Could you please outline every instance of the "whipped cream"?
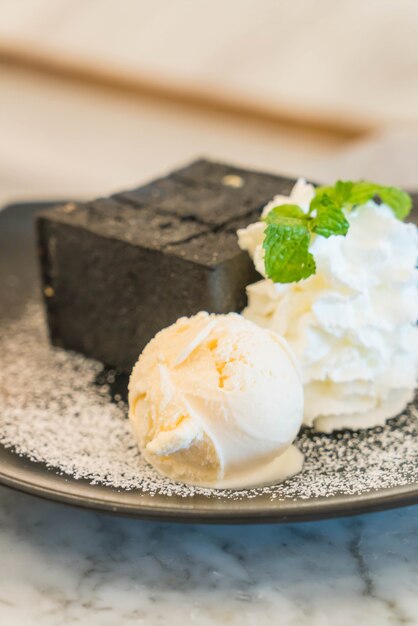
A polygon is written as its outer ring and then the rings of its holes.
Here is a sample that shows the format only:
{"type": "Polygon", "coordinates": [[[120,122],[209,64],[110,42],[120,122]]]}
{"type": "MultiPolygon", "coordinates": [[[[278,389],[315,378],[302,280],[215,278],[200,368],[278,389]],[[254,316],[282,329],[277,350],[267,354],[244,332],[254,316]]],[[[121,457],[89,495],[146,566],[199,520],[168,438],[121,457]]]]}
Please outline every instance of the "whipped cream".
{"type": "Polygon", "coordinates": [[[202,312],[191,318],[181,318],[173,325],[163,330],[147,345],[132,372],[129,387],[130,417],[139,446],[145,458],[162,473],[183,482],[213,487],[242,488],[277,482],[297,473],[302,468],[303,456],[292,444],[302,423],[303,413],[303,390],[301,376],[293,356],[286,342],[275,333],[257,326],[237,314],[213,315],[202,312]]]}
{"type": "MultiPolygon", "coordinates": [[[[303,374],[305,397],[304,422],[326,432],[342,428],[358,429],[382,424],[399,413],[413,397],[417,379],[418,363],[418,290],[417,255],[418,235],[416,225],[399,221],[388,206],[371,201],[347,214],[350,227],[347,236],[315,237],[309,248],[316,260],[317,274],[297,283],[275,284],[267,278],[247,287],[248,305],[242,314],[259,325],[276,331],[286,339],[299,360],[303,374]]],[[[260,222],[238,231],[239,245],[250,253],[259,272],[265,276],[262,244],[264,237],[265,223],[260,222]]],[[[263,217],[274,207],[289,202],[300,205],[306,213],[314,193],[314,187],[299,179],[289,197],[277,196],[264,208],[263,217]]]]}

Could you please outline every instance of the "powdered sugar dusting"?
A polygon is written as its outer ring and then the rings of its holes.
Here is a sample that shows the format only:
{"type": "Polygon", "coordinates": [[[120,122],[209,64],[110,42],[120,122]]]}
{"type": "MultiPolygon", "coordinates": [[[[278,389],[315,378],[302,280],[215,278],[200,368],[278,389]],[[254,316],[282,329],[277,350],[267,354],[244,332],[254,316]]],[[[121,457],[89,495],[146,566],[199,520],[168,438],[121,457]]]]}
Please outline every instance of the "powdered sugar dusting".
{"type": "Polygon", "coordinates": [[[42,309],[38,303],[30,303],[21,318],[4,324],[0,330],[0,443],[37,462],[43,462],[60,473],[125,490],[137,489],[150,494],[181,496],[187,498],[196,495],[237,499],[268,496],[274,499],[307,499],[342,494],[358,494],[378,489],[418,483],[418,409],[412,405],[400,416],[383,427],[357,433],[342,432],[331,437],[305,429],[296,442],[305,455],[304,469],[300,474],[280,485],[242,491],[212,490],[181,485],[160,476],[140,457],[127,418],[127,407],[118,394],[112,393],[116,373],[106,371],[100,363],[73,353],[51,348],[48,343],[42,309]]]}

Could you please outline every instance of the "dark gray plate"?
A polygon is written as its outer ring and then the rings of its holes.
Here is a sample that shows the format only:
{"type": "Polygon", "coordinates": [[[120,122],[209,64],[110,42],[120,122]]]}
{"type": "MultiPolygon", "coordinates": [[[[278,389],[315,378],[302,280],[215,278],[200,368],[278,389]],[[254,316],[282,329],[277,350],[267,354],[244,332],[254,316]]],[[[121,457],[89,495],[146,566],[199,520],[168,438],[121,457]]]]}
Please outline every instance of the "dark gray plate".
{"type": "MultiPolygon", "coordinates": [[[[79,506],[142,518],[177,521],[190,521],[230,523],[302,521],[367,512],[407,505],[418,502],[418,483],[376,489],[357,495],[331,495],[327,497],[271,499],[268,494],[261,494],[256,497],[238,499],[209,497],[201,495],[186,498],[176,496],[150,495],[139,490],[126,491],[98,485],[92,485],[86,480],[76,480],[71,477],[62,475],[40,463],[36,463],[0,446],[0,483],[31,494],[79,506]]],[[[29,297],[33,297],[38,289],[37,269],[33,247],[32,216],[39,205],[30,204],[11,207],[0,214],[0,319],[18,314],[29,297]],[[11,275],[18,278],[18,290],[15,280],[10,280],[11,275]]],[[[394,419],[390,429],[398,428],[394,419]]]]}

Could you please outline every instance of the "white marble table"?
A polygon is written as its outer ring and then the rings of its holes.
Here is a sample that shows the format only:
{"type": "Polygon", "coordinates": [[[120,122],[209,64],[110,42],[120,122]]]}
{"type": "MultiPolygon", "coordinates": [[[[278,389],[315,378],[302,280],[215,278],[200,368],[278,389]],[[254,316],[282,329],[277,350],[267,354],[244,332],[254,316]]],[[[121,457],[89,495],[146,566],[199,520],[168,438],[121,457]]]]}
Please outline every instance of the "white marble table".
{"type": "Polygon", "coordinates": [[[0,487],[0,625],[5,626],[69,626],[73,624],[95,626],[142,624],[149,626],[167,624],[249,626],[257,625],[332,626],[418,624],[418,507],[344,519],[312,523],[264,526],[207,526],[154,523],[108,516],[47,502],[0,487]]]}

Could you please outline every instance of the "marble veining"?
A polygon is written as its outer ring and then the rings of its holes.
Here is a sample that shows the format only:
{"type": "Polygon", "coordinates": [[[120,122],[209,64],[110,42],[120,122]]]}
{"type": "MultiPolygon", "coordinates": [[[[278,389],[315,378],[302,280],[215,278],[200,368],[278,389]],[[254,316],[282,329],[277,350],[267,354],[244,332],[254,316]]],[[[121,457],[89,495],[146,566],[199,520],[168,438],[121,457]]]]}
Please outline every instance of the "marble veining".
{"type": "Polygon", "coordinates": [[[359,517],[300,524],[249,526],[202,526],[145,522],[89,512],[37,499],[0,487],[0,624],[6,626],[54,626],[84,624],[97,626],[141,624],[153,625],[170,624],[253,626],[275,625],[316,626],[365,624],[369,626],[418,625],[418,506],[359,517]]]}

